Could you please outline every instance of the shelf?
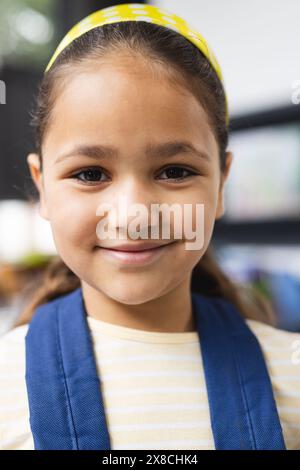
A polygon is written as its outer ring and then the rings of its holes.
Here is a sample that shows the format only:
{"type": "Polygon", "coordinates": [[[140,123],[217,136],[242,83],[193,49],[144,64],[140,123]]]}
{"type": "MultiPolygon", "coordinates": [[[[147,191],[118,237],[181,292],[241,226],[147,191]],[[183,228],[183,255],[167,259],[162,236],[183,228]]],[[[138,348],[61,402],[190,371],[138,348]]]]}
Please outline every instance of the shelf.
{"type": "Polygon", "coordinates": [[[298,219],[283,219],[263,221],[227,222],[220,220],[216,220],[213,236],[213,242],[217,244],[230,243],[253,244],[296,245],[300,245],[300,218],[298,219]]]}

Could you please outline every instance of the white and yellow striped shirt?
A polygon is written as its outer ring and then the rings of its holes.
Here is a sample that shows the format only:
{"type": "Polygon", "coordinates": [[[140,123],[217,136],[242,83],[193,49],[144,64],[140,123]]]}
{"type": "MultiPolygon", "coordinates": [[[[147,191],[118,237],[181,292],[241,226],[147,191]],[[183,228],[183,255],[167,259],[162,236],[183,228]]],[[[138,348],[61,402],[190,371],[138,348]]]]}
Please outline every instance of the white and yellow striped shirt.
{"type": "MultiPolygon", "coordinates": [[[[88,316],[88,323],[92,336],[96,361],[99,374],[111,444],[111,449],[189,449],[215,449],[210,422],[209,410],[198,332],[173,333],[144,331],[107,323],[88,316]]],[[[248,325],[257,337],[262,347],[271,379],[287,449],[300,449],[300,361],[295,359],[295,348],[300,349],[300,333],[293,333],[277,329],[253,320],[247,320],[248,325]]],[[[29,325],[24,325],[10,331],[0,338],[0,449],[35,449],[29,422],[29,412],[25,379],[25,336],[29,325]]]]}

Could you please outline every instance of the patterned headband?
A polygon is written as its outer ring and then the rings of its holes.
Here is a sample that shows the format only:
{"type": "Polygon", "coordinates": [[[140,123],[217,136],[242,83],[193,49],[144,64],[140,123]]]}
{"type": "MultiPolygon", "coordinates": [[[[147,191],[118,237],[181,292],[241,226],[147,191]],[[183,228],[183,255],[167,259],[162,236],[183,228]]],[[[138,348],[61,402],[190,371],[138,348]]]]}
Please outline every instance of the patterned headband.
{"type": "MultiPolygon", "coordinates": [[[[162,9],[156,6],[132,3],[128,3],[105,8],[97,11],[86,17],[72,27],[59,44],[45,69],[45,73],[49,70],[60,53],[74,40],[89,31],[99,26],[106,24],[124,21],[145,21],[159,25],[174,30],[182,35],[196,46],[208,60],[214,69],[223,84],[223,79],[220,66],[213,52],[202,35],[184,20],[180,17],[172,13],[162,9]]],[[[225,94],[226,106],[226,121],[228,125],[229,119],[228,104],[226,95],[225,94]]]]}

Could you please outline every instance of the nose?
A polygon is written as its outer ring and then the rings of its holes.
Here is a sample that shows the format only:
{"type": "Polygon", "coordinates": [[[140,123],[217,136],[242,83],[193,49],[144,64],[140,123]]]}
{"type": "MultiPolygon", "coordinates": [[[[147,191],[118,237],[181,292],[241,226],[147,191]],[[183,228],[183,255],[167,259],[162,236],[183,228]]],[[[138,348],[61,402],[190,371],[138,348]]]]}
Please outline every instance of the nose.
{"type": "Polygon", "coordinates": [[[144,180],[134,176],[128,176],[114,188],[109,201],[111,208],[107,213],[107,222],[110,227],[125,238],[129,237],[133,238],[137,230],[144,237],[150,238],[151,225],[158,229],[159,221],[155,215],[155,211],[151,210],[152,204],[158,204],[157,199],[157,195],[154,188],[144,180]]]}
{"type": "Polygon", "coordinates": [[[146,178],[141,179],[141,175],[133,175],[123,179],[124,180],[116,190],[116,195],[117,199],[126,196],[127,201],[129,206],[139,204],[150,209],[151,203],[156,202],[156,197],[155,190],[151,184],[145,180],[146,178]]]}

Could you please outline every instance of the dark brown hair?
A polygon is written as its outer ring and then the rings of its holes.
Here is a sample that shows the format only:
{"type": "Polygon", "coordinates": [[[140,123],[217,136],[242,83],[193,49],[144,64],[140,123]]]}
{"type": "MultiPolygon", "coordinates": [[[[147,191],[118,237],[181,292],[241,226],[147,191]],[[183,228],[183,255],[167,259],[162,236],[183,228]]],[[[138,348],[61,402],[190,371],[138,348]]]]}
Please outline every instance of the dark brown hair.
{"type": "MultiPolygon", "coordinates": [[[[42,169],[42,144],[45,133],[50,123],[53,107],[61,89],[65,86],[71,74],[76,72],[81,67],[85,67],[109,53],[128,51],[131,54],[139,54],[149,62],[149,66],[156,65],[162,68],[176,84],[182,84],[196,96],[206,112],[219,148],[220,169],[224,172],[229,129],[226,120],[226,104],[224,88],[211,64],[196,46],[175,31],[155,24],[141,21],[128,21],[103,25],[92,29],[75,40],[61,52],[41,81],[31,122],[35,132],[36,151],[39,156],[42,169]]],[[[212,248],[209,247],[193,270],[191,289],[205,295],[222,297],[233,303],[244,317],[259,320],[270,324],[274,323],[274,316],[270,305],[261,295],[248,288],[236,284],[223,272],[213,256],[212,248]]],[[[57,255],[46,271],[44,279],[19,319],[18,324],[29,322],[37,306],[71,291],[80,286],[80,280],[57,255]]]]}

